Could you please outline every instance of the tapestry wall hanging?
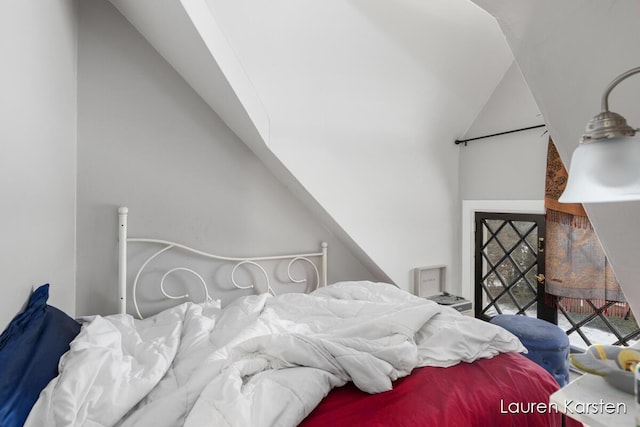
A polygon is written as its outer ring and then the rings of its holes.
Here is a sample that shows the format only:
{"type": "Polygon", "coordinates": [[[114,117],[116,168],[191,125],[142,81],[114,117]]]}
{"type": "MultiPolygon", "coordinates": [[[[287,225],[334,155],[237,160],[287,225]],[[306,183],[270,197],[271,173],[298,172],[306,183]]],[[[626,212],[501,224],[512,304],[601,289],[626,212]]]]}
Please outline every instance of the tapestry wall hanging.
{"type": "Polygon", "coordinates": [[[545,287],[548,294],[569,298],[609,300],[607,301],[626,301],[618,282],[584,209],[581,204],[558,203],[558,199],[566,186],[568,174],[551,138],[548,145],[545,191],[546,226],[546,274],[545,287]]]}

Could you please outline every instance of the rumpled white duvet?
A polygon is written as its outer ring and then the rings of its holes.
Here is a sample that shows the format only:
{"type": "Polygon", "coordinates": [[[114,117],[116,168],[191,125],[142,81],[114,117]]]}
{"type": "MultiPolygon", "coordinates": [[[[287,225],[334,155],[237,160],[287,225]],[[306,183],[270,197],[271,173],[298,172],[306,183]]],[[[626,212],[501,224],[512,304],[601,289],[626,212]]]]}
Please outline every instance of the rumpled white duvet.
{"type": "Polygon", "coordinates": [[[204,426],[294,426],[301,422],[333,387],[352,381],[363,391],[375,393],[391,389],[393,380],[409,374],[416,366],[447,366],[493,356],[501,352],[526,352],[516,337],[499,327],[459,314],[454,310],[414,296],[390,285],[367,282],[343,282],[306,294],[260,295],[241,298],[223,309],[216,304],[184,304],[144,320],[135,320],[125,315],[91,318],[60,361],[59,376],[50,382],[31,411],[26,426],[204,426]]]}

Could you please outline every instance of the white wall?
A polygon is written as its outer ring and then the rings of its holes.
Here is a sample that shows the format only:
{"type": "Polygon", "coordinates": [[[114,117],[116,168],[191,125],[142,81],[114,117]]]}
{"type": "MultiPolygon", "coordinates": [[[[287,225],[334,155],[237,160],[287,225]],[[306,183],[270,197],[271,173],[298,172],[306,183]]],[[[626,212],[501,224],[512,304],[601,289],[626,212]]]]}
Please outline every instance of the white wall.
{"type": "Polygon", "coordinates": [[[456,284],[459,274],[459,236],[458,151],[453,142],[468,126],[487,99],[511,61],[511,55],[495,23],[485,13],[466,1],[425,2],[406,0],[391,3],[383,1],[302,1],[208,0],[211,9],[264,103],[270,118],[271,129],[269,146],[305,187],[390,278],[403,288],[409,289],[411,268],[425,265],[448,264],[448,282],[456,284]],[[494,59],[489,62],[482,60],[486,55],[494,59]]]}
{"type": "MultiPolygon", "coordinates": [[[[504,212],[520,212],[535,213],[544,212],[543,202],[546,167],[546,156],[548,136],[544,128],[530,130],[468,142],[466,146],[460,144],[460,194],[463,201],[462,210],[462,261],[460,295],[473,299],[474,215],[475,211],[504,212]]],[[[540,124],[544,121],[515,61],[506,73],[489,100],[462,139],[472,138],[540,124]]]]}
{"type": "MultiPolygon", "coordinates": [[[[548,134],[544,127],[526,131],[493,137],[470,142],[465,146],[460,144],[460,195],[462,200],[543,200],[544,194],[548,134]]],[[[545,123],[516,63],[513,63],[489,100],[462,139],[472,138],[545,123]]]]}
{"type": "Polygon", "coordinates": [[[372,279],[372,275],[338,242],[264,166],[260,161],[107,0],[86,0],[79,4],[78,169],[78,314],[115,312],[117,308],[116,275],[116,208],[120,205],[129,206],[131,215],[129,223],[131,235],[148,235],[185,242],[203,250],[234,255],[254,255],[315,249],[321,240],[328,240],[330,249],[329,280],[372,279]]]}
{"type": "MultiPolygon", "coordinates": [[[[604,88],[616,76],[640,63],[638,16],[640,12],[640,4],[635,0],[613,1],[591,1],[575,0],[559,2],[551,0],[533,0],[517,2],[505,2],[497,0],[473,0],[497,17],[537,103],[545,118],[563,161],[568,165],[571,153],[576,146],[587,122],[600,111],[600,101],[604,88]]],[[[589,204],[586,209],[625,294],[635,314],[640,313],[640,262],[640,228],[637,223],[640,216],[640,202],[589,204]]],[[[626,117],[632,127],[637,127],[640,122],[640,105],[637,101],[640,90],[640,79],[636,76],[618,86],[610,97],[610,109],[626,117]]]]}
{"type": "Polygon", "coordinates": [[[76,2],[71,0],[52,0],[48,1],[25,0],[21,1],[4,1],[0,3],[0,111],[0,194],[3,198],[0,210],[0,270],[2,274],[2,297],[0,301],[0,329],[4,327],[24,304],[32,287],[45,283],[51,283],[49,303],[73,315],[75,310],[75,196],[76,170],[76,55],[77,39],[76,2]]]}

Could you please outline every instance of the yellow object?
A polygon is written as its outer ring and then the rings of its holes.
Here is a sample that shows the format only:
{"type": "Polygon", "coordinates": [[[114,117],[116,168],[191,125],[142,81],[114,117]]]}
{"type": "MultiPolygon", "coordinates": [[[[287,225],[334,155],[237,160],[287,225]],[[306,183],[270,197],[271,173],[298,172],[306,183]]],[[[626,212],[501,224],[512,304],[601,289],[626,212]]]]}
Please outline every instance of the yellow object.
{"type": "Polygon", "coordinates": [[[601,360],[607,360],[606,352],[602,345],[600,344],[595,344],[594,346],[597,351],[598,351],[601,360]]]}
{"type": "Polygon", "coordinates": [[[618,363],[622,369],[634,372],[636,366],[640,361],[640,352],[635,350],[627,349],[622,349],[618,354],[618,363]]]}

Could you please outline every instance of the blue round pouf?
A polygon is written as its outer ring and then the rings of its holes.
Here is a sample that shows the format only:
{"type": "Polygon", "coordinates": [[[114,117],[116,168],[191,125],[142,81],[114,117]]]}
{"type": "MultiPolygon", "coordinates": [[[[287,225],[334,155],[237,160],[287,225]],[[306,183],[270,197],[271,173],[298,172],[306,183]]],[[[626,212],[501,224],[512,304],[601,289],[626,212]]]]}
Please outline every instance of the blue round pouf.
{"type": "Polygon", "coordinates": [[[490,323],[500,326],[517,336],[528,351],[525,356],[545,369],[554,377],[560,386],[566,385],[569,380],[569,362],[568,358],[570,348],[568,335],[560,328],[549,322],[536,318],[519,315],[509,315],[505,314],[492,317],[490,323]]]}

